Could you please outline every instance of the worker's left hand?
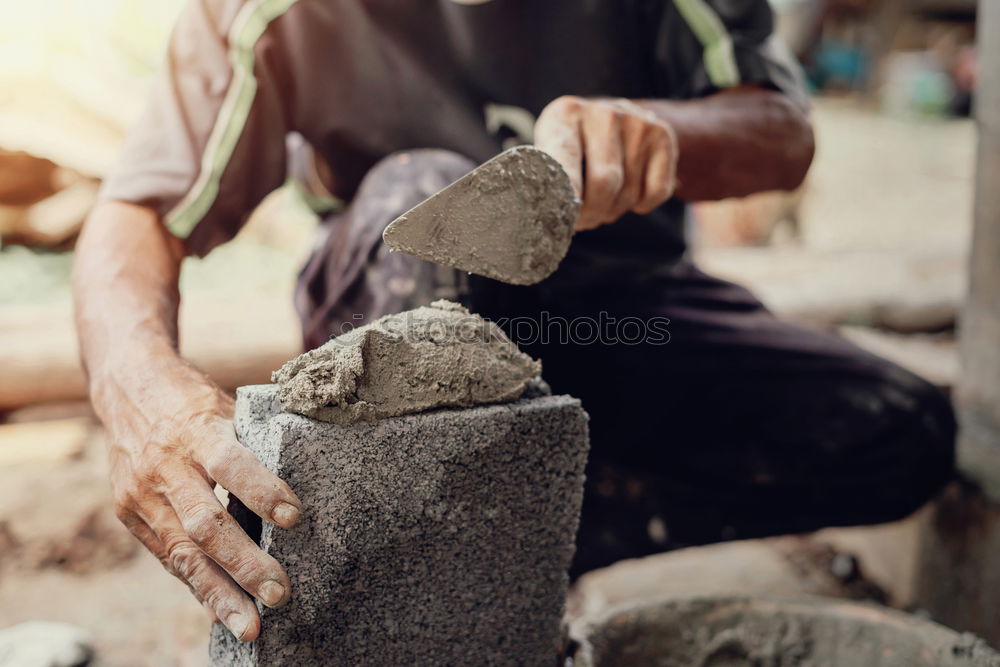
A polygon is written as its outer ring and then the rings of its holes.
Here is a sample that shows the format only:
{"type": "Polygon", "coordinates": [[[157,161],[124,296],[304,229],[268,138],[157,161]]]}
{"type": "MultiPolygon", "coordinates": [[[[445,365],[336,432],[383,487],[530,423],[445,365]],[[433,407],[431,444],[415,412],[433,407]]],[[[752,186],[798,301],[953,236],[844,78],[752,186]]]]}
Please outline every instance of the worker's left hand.
{"type": "Polygon", "coordinates": [[[539,116],[534,133],[535,145],[553,156],[566,170],[583,204],[576,226],[578,231],[591,229],[615,221],[627,212],[648,213],[668,200],[675,190],[678,151],[676,135],[671,126],[647,110],[627,100],[609,99],[588,99],[566,95],[551,102],[539,116]]]}

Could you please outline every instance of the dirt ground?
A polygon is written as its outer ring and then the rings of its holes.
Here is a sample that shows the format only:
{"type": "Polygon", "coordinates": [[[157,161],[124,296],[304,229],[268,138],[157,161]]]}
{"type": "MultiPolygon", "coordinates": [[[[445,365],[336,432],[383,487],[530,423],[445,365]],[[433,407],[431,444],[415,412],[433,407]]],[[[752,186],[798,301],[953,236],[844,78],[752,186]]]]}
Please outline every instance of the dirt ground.
{"type": "MultiPolygon", "coordinates": [[[[189,594],[185,585],[166,574],[154,557],[144,551],[112,514],[103,432],[92,418],[85,416],[26,424],[22,432],[24,452],[15,457],[6,450],[14,445],[0,439],[0,556],[0,628],[29,620],[63,621],[80,627],[93,634],[99,665],[133,666],[204,665],[209,623],[199,604],[189,594]]],[[[6,431],[22,425],[4,425],[6,431]]]]}
{"type": "MultiPolygon", "coordinates": [[[[74,403],[13,414],[14,423],[0,424],[0,628],[28,620],[66,621],[94,634],[99,666],[204,665],[208,625],[199,605],[118,524],[111,511],[102,432],[84,405],[74,403]]],[[[881,117],[851,102],[823,101],[816,108],[819,153],[799,208],[800,239],[779,249],[704,249],[700,255],[720,273],[761,286],[778,302],[811,305],[835,302],[838,291],[837,270],[816,268],[834,266],[841,253],[884,253],[860,263],[876,273],[867,284],[879,283],[880,256],[891,262],[906,252],[946,251],[958,258],[948,275],[961,277],[971,221],[971,186],[974,133],[970,121],[918,122],[881,117]],[[785,296],[780,287],[794,280],[808,284],[811,273],[825,276],[814,293],[785,296]],[[761,263],[781,268],[780,252],[806,263],[792,276],[758,270],[761,263]],[[822,262],[810,265],[799,251],[822,254],[822,262]],[[747,253],[764,253],[761,260],[746,260],[747,253]]],[[[832,540],[873,563],[868,569],[889,579],[896,575],[889,563],[906,561],[913,545],[905,528],[895,527],[836,533],[832,540]]],[[[264,304],[286,296],[294,262],[254,265],[264,304]]],[[[233,282],[222,254],[201,266],[203,285],[233,282]]],[[[897,283],[883,291],[886,302],[905,301],[924,289],[895,274],[897,283]]],[[[45,284],[48,299],[69,314],[64,271],[45,284]]],[[[941,385],[954,380],[953,350],[930,364],[941,371],[941,385]]],[[[275,315],[275,327],[288,342],[295,315],[288,308],[275,315]]],[[[13,294],[8,302],[0,300],[0,336],[5,335],[4,312],[20,305],[13,294]]],[[[964,284],[959,278],[955,289],[940,298],[954,305],[964,284]]],[[[299,229],[294,243],[300,247],[309,234],[299,229]]],[[[217,338],[219,332],[205,329],[200,335],[217,338]]],[[[893,581],[879,581],[883,587],[893,588],[893,581]]]]}

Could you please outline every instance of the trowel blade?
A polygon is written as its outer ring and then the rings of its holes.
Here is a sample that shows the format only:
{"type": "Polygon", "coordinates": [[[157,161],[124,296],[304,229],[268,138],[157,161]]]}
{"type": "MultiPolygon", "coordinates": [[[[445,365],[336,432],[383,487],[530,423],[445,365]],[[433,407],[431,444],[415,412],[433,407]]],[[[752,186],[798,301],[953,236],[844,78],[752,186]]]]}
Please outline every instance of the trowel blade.
{"type": "Polygon", "coordinates": [[[529,146],[511,148],[483,164],[390,223],[383,233],[384,242],[392,249],[443,265],[513,284],[524,285],[537,283],[554,272],[568,250],[580,204],[567,174],[555,159],[543,151],[529,146]]]}

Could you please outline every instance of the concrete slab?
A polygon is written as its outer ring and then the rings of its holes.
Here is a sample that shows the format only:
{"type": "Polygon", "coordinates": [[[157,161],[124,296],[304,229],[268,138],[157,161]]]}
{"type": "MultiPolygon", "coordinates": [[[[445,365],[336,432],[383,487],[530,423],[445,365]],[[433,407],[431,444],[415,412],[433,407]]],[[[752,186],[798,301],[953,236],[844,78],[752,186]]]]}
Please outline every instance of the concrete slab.
{"type": "MultiPolygon", "coordinates": [[[[212,633],[211,660],[216,665],[552,664],[556,657],[562,611],[583,489],[583,473],[587,451],[587,417],[576,398],[546,395],[536,384],[525,398],[512,403],[457,410],[441,410],[343,427],[281,412],[274,385],[243,387],[238,391],[236,428],[242,442],[294,489],[306,507],[302,522],[292,531],[265,524],[259,536],[263,548],[286,566],[293,586],[293,599],[283,610],[262,609],[262,636],[253,644],[240,644],[218,624],[212,633]]],[[[242,511],[236,512],[252,535],[257,529],[242,511]]]]}

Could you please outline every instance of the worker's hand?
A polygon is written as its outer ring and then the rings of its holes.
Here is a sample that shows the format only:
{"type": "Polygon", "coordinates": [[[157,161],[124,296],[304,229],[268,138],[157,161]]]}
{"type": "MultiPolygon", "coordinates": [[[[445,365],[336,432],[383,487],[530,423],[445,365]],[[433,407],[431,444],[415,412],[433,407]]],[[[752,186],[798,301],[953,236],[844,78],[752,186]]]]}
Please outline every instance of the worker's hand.
{"type": "Polygon", "coordinates": [[[109,427],[111,475],[117,517],[161,562],[167,570],[186,583],[200,602],[237,637],[248,642],[259,636],[260,624],[257,608],[244,590],[269,606],[281,606],[291,597],[288,577],[279,563],[259,549],[217,499],[212,489],[217,482],[263,519],[287,528],[297,522],[302,505],[287,484],[266,469],[236,438],[232,421],[233,400],[192,367],[175,356],[155,369],[126,368],[127,373],[147,374],[142,391],[124,391],[112,380],[99,382],[105,423],[109,427]]]}
{"type": "Polygon", "coordinates": [[[535,126],[535,146],[551,154],[565,169],[583,203],[576,230],[587,230],[615,221],[627,212],[648,213],[668,200],[674,193],[678,152],[676,136],[670,125],[650,112],[627,100],[605,99],[587,99],[565,95],[553,101],[541,113],[535,126]]]}

